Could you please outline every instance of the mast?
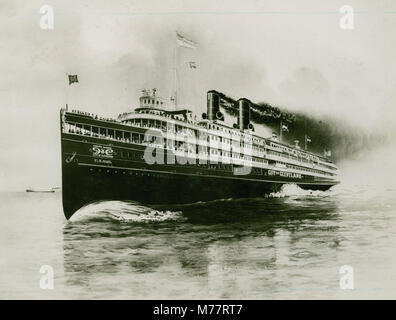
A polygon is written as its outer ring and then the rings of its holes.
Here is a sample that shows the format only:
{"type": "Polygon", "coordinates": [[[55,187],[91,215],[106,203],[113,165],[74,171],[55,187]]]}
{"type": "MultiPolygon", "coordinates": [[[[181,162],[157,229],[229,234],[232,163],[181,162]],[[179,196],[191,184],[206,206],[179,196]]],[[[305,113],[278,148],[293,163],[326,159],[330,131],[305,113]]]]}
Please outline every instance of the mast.
{"type": "Polygon", "coordinates": [[[306,118],[304,118],[304,132],[305,130],[304,139],[304,145],[306,151],[307,149],[307,135],[306,133],[307,131],[306,118]]]}
{"type": "Polygon", "coordinates": [[[175,111],[177,108],[177,103],[178,85],[178,81],[177,62],[177,47],[178,49],[177,43],[174,48],[173,56],[173,60],[174,74],[173,73],[174,78],[173,85],[174,83],[173,93],[174,105],[175,111]]]}
{"type": "Polygon", "coordinates": [[[280,121],[280,130],[279,137],[279,141],[282,142],[282,131],[283,133],[282,119],[280,121]]]}
{"type": "Polygon", "coordinates": [[[176,40],[173,55],[173,83],[174,85],[172,94],[172,98],[174,101],[174,105],[176,111],[178,104],[178,75],[179,77],[178,70],[178,48],[181,47],[191,49],[196,49],[197,43],[187,38],[176,31],[176,40]]]}
{"type": "Polygon", "coordinates": [[[305,134],[304,138],[305,146],[305,150],[307,150],[307,134],[305,134]]]}

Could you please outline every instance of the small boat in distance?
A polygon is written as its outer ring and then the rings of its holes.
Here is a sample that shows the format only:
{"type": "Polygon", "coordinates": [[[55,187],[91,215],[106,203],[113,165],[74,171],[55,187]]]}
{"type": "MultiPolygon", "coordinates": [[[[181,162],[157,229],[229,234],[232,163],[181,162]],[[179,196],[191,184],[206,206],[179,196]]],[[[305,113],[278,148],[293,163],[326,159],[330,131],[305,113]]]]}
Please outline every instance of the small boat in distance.
{"type": "Polygon", "coordinates": [[[26,192],[44,193],[53,193],[56,191],[54,190],[55,188],[50,189],[52,190],[36,190],[31,188],[27,188],[29,189],[26,189],[26,192]]]}

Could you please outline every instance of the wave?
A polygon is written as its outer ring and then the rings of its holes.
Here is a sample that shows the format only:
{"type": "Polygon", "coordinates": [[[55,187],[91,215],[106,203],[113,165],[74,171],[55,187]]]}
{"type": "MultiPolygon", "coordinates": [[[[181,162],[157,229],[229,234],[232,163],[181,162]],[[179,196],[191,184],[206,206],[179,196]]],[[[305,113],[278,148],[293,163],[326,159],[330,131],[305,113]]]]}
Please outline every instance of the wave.
{"type": "Polygon", "coordinates": [[[73,216],[70,221],[79,221],[94,220],[98,221],[109,220],[116,220],[122,222],[147,223],[155,222],[174,221],[180,221],[185,219],[183,216],[181,211],[175,211],[165,210],[163,211],[144,206],[138,203],[129,201],[101,201],[87,205],[77,211],[73,216]]]}
{"type": "Polygon", "coordinates": [[[334,186],[329,190],[325,191],[315,190],[306,190],[299,187],[298,185],[294,184],[286,184],[282,186],[281,190],[277,192],[273,192],[266,196],[266,198],[273,198],[296,197],[328,197],[328,196],[336,194],[338,191],[338,186],[334,186]]]}

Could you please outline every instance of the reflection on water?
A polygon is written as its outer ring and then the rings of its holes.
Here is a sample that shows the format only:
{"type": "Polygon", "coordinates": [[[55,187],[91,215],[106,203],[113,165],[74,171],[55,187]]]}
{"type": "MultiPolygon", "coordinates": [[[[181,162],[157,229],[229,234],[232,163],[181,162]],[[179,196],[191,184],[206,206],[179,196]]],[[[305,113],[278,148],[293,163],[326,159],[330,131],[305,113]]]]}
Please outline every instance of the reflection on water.
{"type": "Polygon", "coordinates": [[[268,198],[228,200],[222,200],[188,205],[145,207],[134,203],[118,202],[102,203],[82,209],[73,220],[64,227],[64,265],[67,284],[73,286],[86,286],[98,294],[104,284],[114,286],[117,297],[175,298],[186,298],[190,297],[237,298],[250,297],[257,298],[283,290],[289,285],[287,270],[294,267],[301,268],[320,262],[324,257],[330,261],[335,258],[335,250],[343,240],[337,232],[338,207],[337,198],[326,192],[308,192],[295,188],[288,197],[287,190],[268,198]]]}

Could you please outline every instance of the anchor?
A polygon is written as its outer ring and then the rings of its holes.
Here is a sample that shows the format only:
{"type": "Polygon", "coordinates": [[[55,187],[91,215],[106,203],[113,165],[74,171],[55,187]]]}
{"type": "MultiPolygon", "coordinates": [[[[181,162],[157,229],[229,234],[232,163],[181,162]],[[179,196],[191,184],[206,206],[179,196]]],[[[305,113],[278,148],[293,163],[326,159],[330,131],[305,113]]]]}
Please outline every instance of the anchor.
{"type": "Polygon", "coordinates": [[[67,162],[65,163],[69,163],[72,162],[76,155],[76,152],[74,152],[73,155],[65,160],[67,162]]]}

